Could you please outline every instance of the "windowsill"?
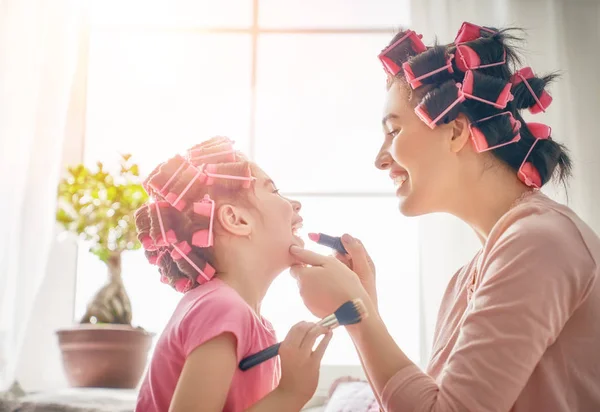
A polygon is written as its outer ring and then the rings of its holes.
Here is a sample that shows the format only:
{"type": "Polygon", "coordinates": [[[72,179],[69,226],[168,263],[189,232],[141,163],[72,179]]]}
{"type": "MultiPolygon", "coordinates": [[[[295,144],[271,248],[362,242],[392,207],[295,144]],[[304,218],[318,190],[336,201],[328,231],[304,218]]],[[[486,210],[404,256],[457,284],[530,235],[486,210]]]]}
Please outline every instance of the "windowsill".
{"type": "MultiPolygon", "coordinates": [[[[48,408],[59,411],[58,407],[63,407],[70,412],[75,412],[80,409],[83,411],[92,409],[101,412],[112,412],[116,411],[127,412],[134,410],[137,397],[138,389],[75,388],[67,388],[55,390],[29,394],[13,402],[18,404],[10,406],[14,409],[21,405],[30,407],[34,405],[33,411],[42,411],[48,408]]],[[[329,390],[334,381],[341,377],[350,376],[364,379],[364,374],[360,366],[354,365],[324,365],[321,369],[321,373],[318,388],[314,396],[303,409],[318,408],[324,405],[328,397],[329,390]]]]}

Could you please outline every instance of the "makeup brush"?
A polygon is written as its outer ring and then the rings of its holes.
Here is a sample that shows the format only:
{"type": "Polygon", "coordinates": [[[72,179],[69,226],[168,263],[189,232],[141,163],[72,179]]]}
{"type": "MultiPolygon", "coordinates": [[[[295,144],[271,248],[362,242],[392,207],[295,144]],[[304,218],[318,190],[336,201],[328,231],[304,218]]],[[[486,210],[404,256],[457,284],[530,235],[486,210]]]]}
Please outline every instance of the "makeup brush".
{"type": "MultiPolygon", "coordinates": [[[[361,299],[354,299],[343,304],[332,314],[320,320],[318,324],[331,330],[341,326],[345,326],[355,324],[366,318],[368,314],[365,306],[361,299]]],[[[261,351],[242,359],[238,367],[243,371],[247,370],[278,355],[278,351],[281,344],[280,342],[261,351]]]]}
{"type": "Polygon", "coordinates": [[[339,252],[344,255],[348,253],[344,247],[340,237],[336,237],[327,235],[322,233],[309,233],[308,235],[309,239],[319,244],[326,246],[335,250],[339,252]]]}

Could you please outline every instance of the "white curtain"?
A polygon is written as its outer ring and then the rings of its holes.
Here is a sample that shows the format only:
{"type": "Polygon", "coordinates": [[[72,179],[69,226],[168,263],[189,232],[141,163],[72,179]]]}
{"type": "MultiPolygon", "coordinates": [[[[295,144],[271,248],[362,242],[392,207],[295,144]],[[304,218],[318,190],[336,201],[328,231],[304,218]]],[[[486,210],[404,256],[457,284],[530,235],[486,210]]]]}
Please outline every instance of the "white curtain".
{"type": "MultiPolygon", "coordinates": [[[[43,385],[48,348],[56,347],[54,329],[72,321],[72,298],[74,287],[60,277],[62,271],[74,273],[71,262],[62,266],[63,249],[56,248],[56,227],[54,219],[56,189],[61,163],[70,154],[65,145],[68,133],[81,135],[81,91],[74,88],[81,78],[76,75],[81,68],[82,58],[85,0],[0,0],[0,389],[5,388],[17,378],[26,389],[34,390],[43,385]],[[53,267],[51,279],[47,276],[50,263],[53,267]],[[65,316],[65,307],[71,312],[65,316]]],[[[57,379],[50,372],[48,379],[57,379]]]]}
{"type": "MultiPolygon", "coordinates": [[[[525,65],[530,65],[536,73],[559,71],[563,77],[549,89],[555,99],[546,114],[525,117],[547,123],[553,128],[553,138],[569,146],[574,164],[574,176],[566,193],[562,187],[549,187],[543,191],[557,200],[568,203],[600,235],[600,213],[597,206],[600,201],[600,137],[596,131],[596,124],[600,107],[600,78],[597,74],[600,63],[600,1],[578,0],[411,0],[411,28],[424,35],[424,39],[431,43],[436,35],[441,44],[451,42],[463,21],[498,27],[519,27],[526,30],[525,65]]],[[[422,322],[422,360],[428,359],[432,336],[440,300],[447,282],[459,267],[469,261],[480,245],[472,230],[458,220],[446,215],[431,215],[420,220],[420,269],[422,322]]]]}

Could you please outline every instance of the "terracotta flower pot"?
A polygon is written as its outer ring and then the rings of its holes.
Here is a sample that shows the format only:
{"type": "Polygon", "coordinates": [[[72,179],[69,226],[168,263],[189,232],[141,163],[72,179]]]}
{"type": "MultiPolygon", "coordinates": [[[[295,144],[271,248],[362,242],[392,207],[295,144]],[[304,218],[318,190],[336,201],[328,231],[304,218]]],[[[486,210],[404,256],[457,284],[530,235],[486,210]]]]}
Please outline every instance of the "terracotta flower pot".
{"type": "Polygon", "coordinates": [[[125,325],[104,324],[100,325],[83,324],[72,328],[57,331],[59,344],[62,354],[63,366],[71,387],[94,387],[130,389],[136,388],[145,370],[149,350],[152,342],[153,334],[125,325]]]}

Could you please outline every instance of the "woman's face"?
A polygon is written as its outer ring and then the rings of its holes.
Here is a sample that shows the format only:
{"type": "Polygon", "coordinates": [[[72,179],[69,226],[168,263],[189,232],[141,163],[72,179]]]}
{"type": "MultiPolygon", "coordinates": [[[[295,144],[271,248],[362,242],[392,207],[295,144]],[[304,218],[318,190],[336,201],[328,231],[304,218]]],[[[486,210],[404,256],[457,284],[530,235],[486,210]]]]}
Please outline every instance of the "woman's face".
{"type": "Polygon", "coordinates": [[[401,81],[394,81],[388,91],[383,120],[384,141],[374,163],[379,169],[388,171],[396,189],[396,194],[400,201],[400,210],[404,215],[413,216],[434,212],[446,211],[448,203],[455,193],[458,179],[458,169],[457,154],[452,150],[453,128],[452,124],[437,126],[433,130],[417,117],[414,111],[419,99],[409,88],[407,84],[401,81]]]}

